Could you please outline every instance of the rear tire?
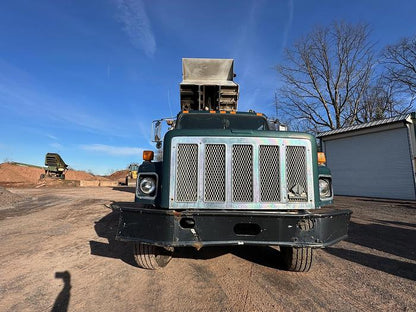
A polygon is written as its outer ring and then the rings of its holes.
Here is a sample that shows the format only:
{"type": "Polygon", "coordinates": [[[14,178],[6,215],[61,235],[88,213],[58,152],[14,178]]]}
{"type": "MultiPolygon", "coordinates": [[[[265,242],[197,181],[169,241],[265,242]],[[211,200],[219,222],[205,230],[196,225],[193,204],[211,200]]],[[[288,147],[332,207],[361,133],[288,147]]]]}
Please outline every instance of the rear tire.
{"type": "Polygon", "coordinates": [[[141,268],[153,270],[159,269],[165,267],[170,261],[172,259],[173,249],[172,247],[168,248],[168,247],[165,248],[153,245],[142,243],[134,243],[134,257],[137,263],[141,268]]]}

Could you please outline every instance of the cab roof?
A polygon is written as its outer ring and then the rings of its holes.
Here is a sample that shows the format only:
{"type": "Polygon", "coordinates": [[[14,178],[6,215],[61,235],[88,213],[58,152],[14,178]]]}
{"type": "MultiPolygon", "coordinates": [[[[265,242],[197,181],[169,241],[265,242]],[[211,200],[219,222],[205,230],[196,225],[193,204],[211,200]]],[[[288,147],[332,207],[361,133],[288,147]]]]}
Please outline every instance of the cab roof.
{"type": "Polygon", "coordinates": [[[266,117],[267,116],[262,113],[261,113],[253,111],[246,112],[236,111],[226,111],[222,110],[220,111],[216,110],[206,111],[195,110],[191,110],[189,111],[182,111],[177,115],[186,114],[228,114],[245,115],[262,116],[266,117]]]}

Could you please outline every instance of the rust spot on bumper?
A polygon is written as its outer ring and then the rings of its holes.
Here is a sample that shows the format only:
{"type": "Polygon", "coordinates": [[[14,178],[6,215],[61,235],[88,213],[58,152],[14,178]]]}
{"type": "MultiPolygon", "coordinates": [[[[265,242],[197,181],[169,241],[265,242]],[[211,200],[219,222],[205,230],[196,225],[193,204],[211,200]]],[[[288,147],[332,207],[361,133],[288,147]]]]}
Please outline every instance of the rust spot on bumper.
{"type": "Polygon", "coordinates": [[[182,213],[175,210],[174,209],[173,214],[174,218],[177,220],[179,220],[181,218],[182,214],[182,213]]]}
{"type": "Polygon", "coordinates": [[[203,246],[204,245],[200,242],[196,242],[192,244],[192,245],[195,249],[199,251],[203,246]]]}

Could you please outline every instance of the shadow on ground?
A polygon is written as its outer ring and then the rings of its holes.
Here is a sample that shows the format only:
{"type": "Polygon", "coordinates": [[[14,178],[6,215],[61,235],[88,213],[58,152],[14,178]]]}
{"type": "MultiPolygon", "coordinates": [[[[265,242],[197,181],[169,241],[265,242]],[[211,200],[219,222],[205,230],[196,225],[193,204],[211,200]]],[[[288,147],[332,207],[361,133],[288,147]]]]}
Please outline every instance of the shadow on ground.
{"type": "Polygon", "coordinates": [[[59,279],[60,278],[63,280],[64,284],[63,288],[56,298],[53,306],[51,310],[51,312],[64,312],[68,310],[69,301],[70,301],[71,280],[71,276],[69,272],[67,271],[63,271],[65,272],[56,272],[55,274],[55,278],[59,279]]]}
{"type": "Polygon", "coordinates": [[[416,228],[416,224],[415,223],[411,223],[398,221],[388,221],[375,219],[376,220],[372,220],[378,223],[380,223],[390,225],[406,226],[409,227],[416,228]]]}
{"type": "Polygon", "coordinates": [[[187,258],[192,259],[207,260],[222,256],[226,254],[231,254],[245,260],[267,267],[278,269],[283,269],[283,263],[281,262],[280,251],[268,246],[208,246],[197,250],[194,248],[189,247],[179,248],[175,248],[174,258],[187,258]]]}
{"type": "Polygon", "coordinates": [[[280,251],[276,249],[269,246],[248,246],[242,247],[238,246],[234,247],[234,251],[232,253],[236,256],[251,262],[267,267],[282,270],[286,270],[281,255],[280,251]]]}
{"type": "Polygon", "coordinates": [[[95,241],[90,241],[90,246],[91,254],[93,255],[112,258],[119,259],[128,264],[137,267],[133,254],[133,247],[131,243],[118,241],[114,239],[116,238],[119,216],[119,210],[113,210],[105,216],[95,223],[94,228],[98,236],[108,239],[108,243],[104,243],[95,241]]]}
{"type": "Polygon", "coordinates": [[[351,221],[349,227],[349,236],[347,241],[355,244],[374,249],[412,260],[416,260],[416,251],[413,247],[416,239],[416,230],[399,227],[394,225],[394,222],[381,224],[374,223],[368,224],[362,224],[351,221]]]}
{"type": "MultiPolygon", "coordinates": [[[[384,224],[361,224],[350,221],[348,242],[375,250],[381,251],[388,254],[415,261],[416,259],[416,251],[413,247],[416,239],[416,230],[412,229],[403,228],[396,226],[398,222],[391,222],[383,221],[384,224]]],[[[416,265],[412,263],[408,262],[372,254],[369,252],[364,252],[348,249],[330,247],[326,249],[328,253],[341,258],[381,271],[394,275],[412,280],[416,280],[416,265]]],[[[410,223],[405,226],[415,226],[410,223]]]]}
{"type": "Polygon", "coordinates": [[[328,253],[341,258],[381,271],[397,276],[415,281],[416,279],[416,265],[406,262],[379,256],[367,253],[351,250],[331,247],[326,249],[328,253]]]}
{"type": "Polygon", "coordinates": [[[135,193],[135,189],[136,189],[135,187],[123,186],[117,186],[119,187],[114,187],[111,189],[118,191],[133,193],[135,193]]]}

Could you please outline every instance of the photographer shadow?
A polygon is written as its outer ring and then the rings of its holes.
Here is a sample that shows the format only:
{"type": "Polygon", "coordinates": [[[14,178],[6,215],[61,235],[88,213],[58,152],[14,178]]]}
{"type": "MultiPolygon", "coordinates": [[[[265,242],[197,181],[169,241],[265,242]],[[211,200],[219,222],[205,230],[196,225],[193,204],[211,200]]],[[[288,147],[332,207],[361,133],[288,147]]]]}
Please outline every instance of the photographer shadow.
{"type": "Polygon", "coordinates": [[[64,312],[68,310],[68,307],[70,298],[71,282],[70,284],[71,277],[70,273],[67,271],[63,271],[65,272],[56,272],[55,274],[55,278],[60,278],[64,281],[64,286],[60,293],[58,295],[51,310],[51,312],[64,312]]]}

